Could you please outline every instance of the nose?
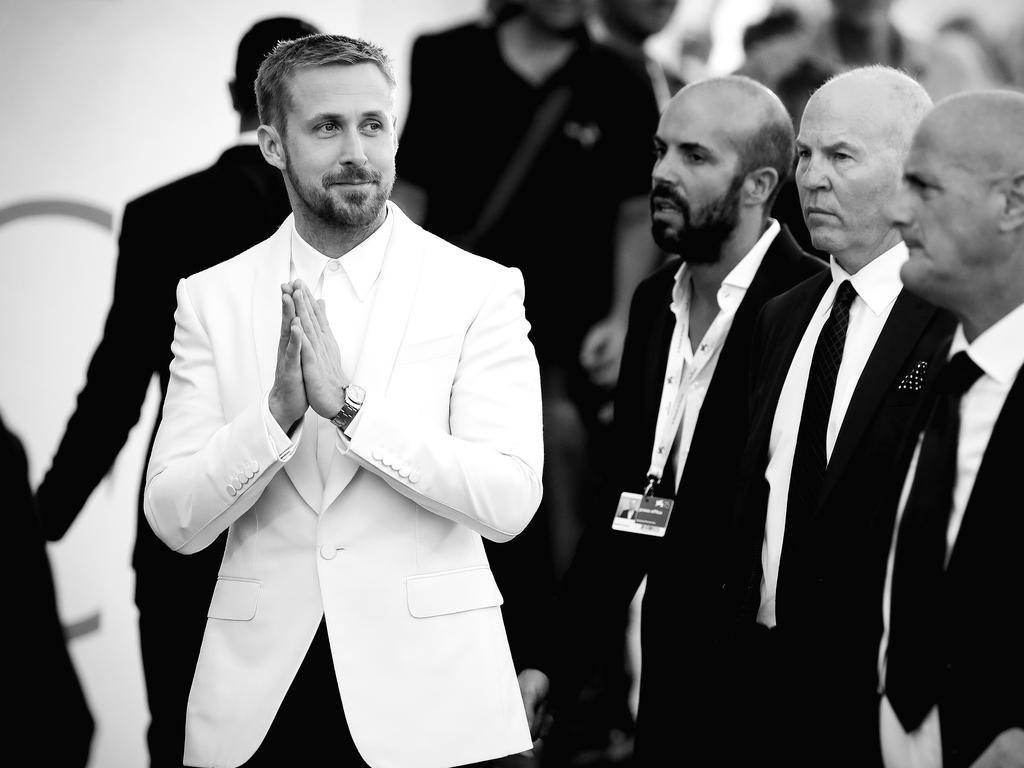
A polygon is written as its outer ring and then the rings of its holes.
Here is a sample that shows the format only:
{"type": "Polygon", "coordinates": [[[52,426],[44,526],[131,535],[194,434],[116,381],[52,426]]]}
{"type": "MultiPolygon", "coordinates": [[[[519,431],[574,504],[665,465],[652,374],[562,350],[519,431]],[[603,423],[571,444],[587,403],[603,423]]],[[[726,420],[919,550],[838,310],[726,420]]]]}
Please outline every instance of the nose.
{"type": "Polygon", "coordinates": [[[795,175],[796,184],[805,190],[828,189],[831,185],[826,166],[818,153],[809,153],[799,158],[795,175]]]}
{"type": "Polygon", "coordinates": [[[338,163],[343,165],[350,164],[361,166],[367,162],[367,158],[363,144],[363,138],[358,129],[353,126],[346,129],[343,133],[342,140],[339,144],[340,150],[338,159],[338,163]]]}
{"type": "Polygon", "coordinates": [[[652,182],[652,186],[662,183],[674,186],[678,180],[678,175],[675,171],[671,162],[669,153],[667,153],[655,159],[651,174],[652,182]]]}

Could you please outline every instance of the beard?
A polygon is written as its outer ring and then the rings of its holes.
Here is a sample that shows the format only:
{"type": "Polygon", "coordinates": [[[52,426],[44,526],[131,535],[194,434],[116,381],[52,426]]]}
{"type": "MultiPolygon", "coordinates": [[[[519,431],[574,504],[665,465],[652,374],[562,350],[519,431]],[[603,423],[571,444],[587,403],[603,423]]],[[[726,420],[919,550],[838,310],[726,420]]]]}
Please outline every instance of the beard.
{"type": "Polygon", "coordinates": [[[366,228],[378,220],[390,195],[394,179],[386,180],[380,171],[368,165],[361,167],[348,167],[323,175],[318,184],[305,182],[296,175],[291,164],[287,162],[285,170],[293,189],[308,211],[327,226],[351,229],[366,228]],[[370,191],[346,190],[340,200],[331,190],[332,184],[367,183],[374,185],[370,191]]]}
{"type": "Polygon", "coordinates": [[[739,219],[740,191],[743,181],[742,176],[733,179],[727,191],[720,197],[710,202],[695,216],[687,201],[680,196],[672,186],[661,183],[655,185],[651,193],[652,215],[657,201],[668,202],[678,210],[683,220],[683,227],[677,227],[652,219],[652,234],[659,247],[666,252],[680,255],[685,262],[696,264],[717,262],[720,258],[722,245],[736,228],[739,219]]]}

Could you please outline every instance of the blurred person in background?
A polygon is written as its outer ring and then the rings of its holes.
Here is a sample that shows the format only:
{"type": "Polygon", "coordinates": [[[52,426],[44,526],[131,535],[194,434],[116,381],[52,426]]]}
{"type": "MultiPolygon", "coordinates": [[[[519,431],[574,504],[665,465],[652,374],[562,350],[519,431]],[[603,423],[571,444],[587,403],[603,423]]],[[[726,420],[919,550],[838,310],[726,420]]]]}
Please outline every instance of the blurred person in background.
{"type": "Polygon", "coordinates": [[[18,580],[5,602],[12,622],[17,622],[17,630],[8,632],[5,644],[11,663],[5,675],[5,694],[11,702],[13,715],[5,724],[6,730],[22,749],[31,751],[30,763],[65,768],[85,768],[88,762],[95,725],[67,647],[64,630],[60,622],[53,578],[44,537],[41,530],[29,480],[28,463],[20,441],[0,418],[0,481],[4,487],[3,516],[7,532],[12,535],[14,562],[9,570],[18,580]]]}
{"type": "MultiPolygon", "coordinates": [[[[90,362],[85,383],[50,468],[35,494],[44,535],[51,541],[62,537],[115,461],[137,420],[153,375],[158,377],[162,399],[166,393],[174,327],[175,289],[179,280],[234,256],[270,235],[291,211],[281,174],[265,162],[256,143],[257,113],[254,83],[259,64],[279,41],[316,33],[316,28],[299,18],[277,17],[256,22],[238,43],[234,79],[227,85],[239,120],[239,140],[211,166],[144,195],[126,204],[121,226],[113,297],[102,338],[90,362]]],[[[184,747],[185,707],[223,547],[223,539],[193,558],[182,558],[169,551],[154,535],[142,513],[141,488],[133,559],[142,661],[150,719],[146,738],[152,767],[180,766],[184,747]]]]}
{"type": "Polygon", "coordinates": [[[592,34],[595,39],[640,62],[648,70],[660,109],[664,109],[670,99],[685,83],[672,64],[653,57],[645,49],[645,44],[648,39],[664,29],[676,11],[678,0],[596,0],[590,18],[592,34]]]}
{"type": "Polygon", "coordinates": [[[649,75],[643,64],[597,42],[587,33],[584,0],[525,0],[507,4],[491,23],[466,25],[417,38],[411,51],[411,103],[399,145],[394,200],[428,230],[502,264],[521,268],[525,279],[527,315],[540,364],[544,402],[545,452],[544,500],[533,524],[514,542],[487,550],[505,601],[503,609],[514,656],[519,656],[529,615],[539,595],[548,595],[572,556],[604,452],[593,447],[606,428],[601,416],[617,378],[631,292],[661,257],[648,229],[649,152],[659,113],[649,75]],[[468,108],[482,123],[463,120],[468,108]]]}
{"type": "Polygon", "coordinates": [[[831,10],[822,21],[810,23],[801,23],[787,35],[787,40],[752,52],[737,71],[759,80],[773,90],[777,89],[780,79],[806,59],[821,62],[825,68],[840,71],[871,64],[882,64],[904,71],[920,83],[934,100],[961,89],[965,77],[964,68],[954,56],[930,42],[916,39],[901,32],[890,19],[893,0],[831,0],[831,10]]]}

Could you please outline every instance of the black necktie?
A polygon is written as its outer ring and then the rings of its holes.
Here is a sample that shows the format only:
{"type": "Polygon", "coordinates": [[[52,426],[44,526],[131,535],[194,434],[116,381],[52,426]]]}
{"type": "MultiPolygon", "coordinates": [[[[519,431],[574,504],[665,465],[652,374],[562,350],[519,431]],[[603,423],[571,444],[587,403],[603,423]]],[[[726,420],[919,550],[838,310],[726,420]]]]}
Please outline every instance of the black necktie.
{"type": "Polygon", "coordinates": [[[796,442],[787,503],[787,539],[791,521],[797,524],[808,516],[818,501],[827,465],[826,452],[826,434],[838,373],[842,358],[849,321],[850,307],[857,294],[851,282],[847,280],[839,285],[830,315],[821,329],[813,352],[796,442]]]}
{"type": "Polygon", "coordinates": [[[775,601],[776,618],[782,613],[783,595],[782,565],[794,547],[799,548],[798,540],[802,523],[807,520],[818,502],[827,466],[826,451],[826,434],[838,372],[842,359],[849,320],[850,307],[857,294],[851,282],[845,279],[838,287],[830,315],[822,327],[813,351],[797,436],[787,502],[786,520],[775,601]]]}
{"type": "Polygon", "coordinates": [[[947,548],[946,537],[953,501],[953,491],[956,474],[960,399],[983,372],[964,352],[958,352],[941,372],[936,383],[936,399],[924,431],[914,478],[899,527],[894,564],[886,674],[886,694],[903,728],[909,733],[917,729],[936,702],[941,674],[941,595],[947,548]]]}

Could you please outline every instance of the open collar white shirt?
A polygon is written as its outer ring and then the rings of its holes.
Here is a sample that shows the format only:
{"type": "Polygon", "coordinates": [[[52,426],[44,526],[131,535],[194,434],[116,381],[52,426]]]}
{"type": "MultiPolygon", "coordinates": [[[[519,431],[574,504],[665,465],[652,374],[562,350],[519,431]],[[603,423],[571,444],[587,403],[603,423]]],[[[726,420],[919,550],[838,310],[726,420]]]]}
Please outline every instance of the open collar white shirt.
{"type": "Polygon", "coordinates": [[[670,449],[674,473],[674,487],[678,487],[688,455],[699,414],[735,315],[768,250],[781,228],[777,220],[769,219],[769,226],[754,245],[724,278],[717,294],[719,310],[696,349],[692,347],[689,334],[689,316],[692,286],[690,275],[691,267],[685,263],[676,271],[670,307],[675,321],[659,412],[652,468],[658,464],[657,451],[670,449]]]}
{"type": "MultiPolygon", "coordinates": [[[[971,492],[993,429],[1016,377],[1024,362],[1024,305],[1020,305],[969,344],[960,325],[956,330],[949,353],[950,357],[963,349],[982,370],[982,375],[962,396],[960,404],[961,417],[957,450],[957,466],[950,517],[947,529],[947,565],[957,538],[971,492]]],[[[903,730],[887,698],[883,696],[880,715],[881,736],[884,762],[887,768],[942,768],[940,724],[938,709],[934,707],[917,730],[909,734],[903,730]]],[[[911,461],[900,498],[888,560],[882,608],[884,629],[879,651],[879,678],[884,684],[890,621],[892,579],[897,533],[917,465],[922,436],[918,435],[917,447],[911,461]]]]}
{"type": "Polygon", "coordinates": [[[789,488],[798,431],[814,348],[823,326],[830,315],[838,287],[845,279],[851,282],[857,294],[851,306],[844,351],[837,378],[826,434],[826,460],[830,458],[859,378],[902,288],[899,272],[908,255],[906,245],[901,241],[850,276],[832,256],[830,260],[832,280],[811,317],[792,360],[776,408],[768,447],[768,462],[765,475],[769,488],[764,537],[761,556],[762,566],[761,596],[757,622],[771,628],[776,625],[775,604],[780,560],[785,530],[789,488]]]}
{"type": "MultiPolygon", "coordinates": [[[[350,380],[359,360],[394,219],[388,214],[381,226],[365,240],[340,257],[331,258],[321,253],[303,239],[292,224],[291,243],[290,280],[300,279],[308,286],[315,299],[323,299],[329,324],[339,346],[343,374],[350,380]]],[[[309,408],[306,413],[303,431],[317,434],[317,458],[322,480],[327,478],[336,437],[336,428],[309,408]]],[[[270,439],[279,455],[292,444],[272,417],[266,420],[270,439]]]]}

